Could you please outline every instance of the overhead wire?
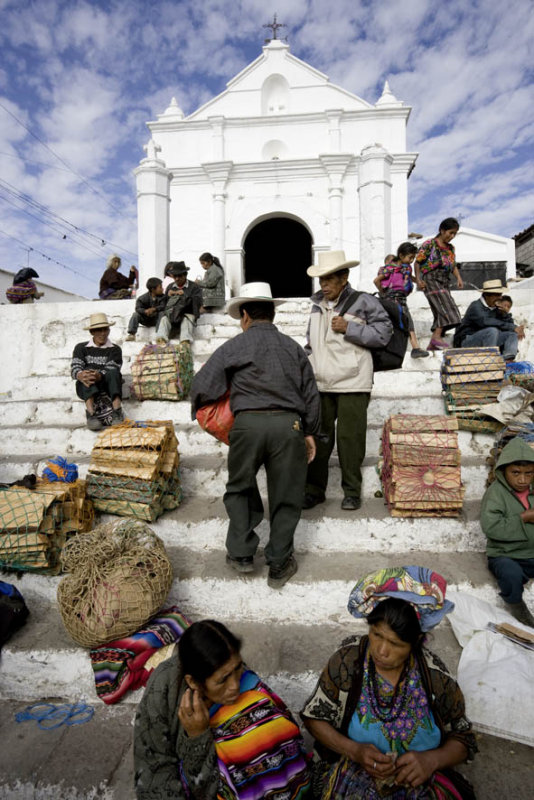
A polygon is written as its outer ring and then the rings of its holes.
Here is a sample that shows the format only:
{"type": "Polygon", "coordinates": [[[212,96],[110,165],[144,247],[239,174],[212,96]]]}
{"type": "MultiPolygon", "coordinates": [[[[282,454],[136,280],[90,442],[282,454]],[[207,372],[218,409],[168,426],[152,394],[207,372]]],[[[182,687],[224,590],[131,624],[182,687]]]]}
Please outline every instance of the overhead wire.
{"type": "Polygon", "coordinates": [[[14,236],[0,229],[0,234],[15,241],[23,247],[23,248],[29,252],[35,252],[47,260],[85,279],[94,283],[95,279],[91,278],[84,274],[44,253],[37,248],[33,247],[14,236]]]}

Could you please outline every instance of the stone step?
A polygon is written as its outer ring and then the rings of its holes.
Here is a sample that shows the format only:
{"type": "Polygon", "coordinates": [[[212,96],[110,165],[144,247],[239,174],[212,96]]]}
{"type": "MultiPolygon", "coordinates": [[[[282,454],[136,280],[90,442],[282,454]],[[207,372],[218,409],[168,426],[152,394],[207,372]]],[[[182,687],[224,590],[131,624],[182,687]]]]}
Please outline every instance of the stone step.
{"type": "MultiPolygon", "coordinates": [[[[88,444],[83,454],[74,452],[67,447],[60,447],[61,439],[52,440],[46,436],[44,442],[39,442],[40,429],[34,429],[34,441],[24,440],[20,449],[31,451],[25,454],[21,453],[0,457],[0,480],[6,482],[14,480],[29,472],[41,474],[47,459],[59,453],[74,460],[78,467],[79,477],[85,478],[88,470],[93,433],[85,429],[78,432],[81,439],[88,444]],[[36,453],[38,443],[43,447],[55,448],[47,453],[36,453]]],[[[215,453],[195,455],[180,453],[180,474],[182,487],[185,495],[189,496],[220,497],[224,494],[227,480],[226,455],[222,449],[215,453]]],[[[464,458],[461,469],[461,476],[466,492],[466,496],[472,499],[481,499],[486,487],[487,470],[480,458],[464,458]]],[[[381,488],[379,475],[377,470],[378,456],[367,456],[364,460],[362,468],[363,485],[362,496],[366,499],[373,497],[381,488]]],[[[341,485],[341,473],[337,456],[332,456],[329,469],[329,484],[327,492],[328,497],[340,498],[343,496],[341,485]]],[[[264,470],[260,469],[258,476],[258,486],[262,495],[266,497],[266,484],[264,470]]]]}

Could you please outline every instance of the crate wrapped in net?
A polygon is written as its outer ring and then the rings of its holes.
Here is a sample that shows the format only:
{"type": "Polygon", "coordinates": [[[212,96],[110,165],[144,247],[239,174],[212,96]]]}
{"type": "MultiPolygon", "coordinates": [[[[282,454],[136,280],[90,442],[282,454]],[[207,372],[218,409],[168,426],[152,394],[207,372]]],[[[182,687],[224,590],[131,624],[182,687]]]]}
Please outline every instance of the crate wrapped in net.
{"type": "Polygon", "coordinates": [[[87,479],[87,494],[92,500],[96,510],[123,516],[131,516],[148,521],[154,521],[166,510],[178,507],[182,498],[179,468],[178,444],[172,421],[126,422],[102,431],[98,436],[93,447],[87,479]]]}
{"type": "Polygon", "coordinates": [[[189,393],[193,377],[193,361],[190,342],[181,342],[178,344],[169,342],[166,346],[156,345],[145,345],[132,364],[132,394],[137,400],[153,399],[179,401],[185,399],[189,393]]]}
{"type": "Polygon", "coordinates": [[[93,531],[79,535],[68,542],[61,553],[61,565],[67,574],[58,585],[57,595],[59,611],[66,629],[74,641],[86,647],[96,647],[116,639],[131,635],[145,624],[161,607],[169,593],[173,577],[172,568],[161,540],[145,523],[134,519],[126,519],[98,526],[93,531]]]}
{"type": "Polygon", "coordinates": [[[401,415],[391,416],[384,425],[382,435],[382,457],[380,473],[385,498],[391,515],[409,517],[458,516],[462,509],[464,490],[461,477],[457,430],[458,424],[456,418],[436,415],[401,415]]]}
{"type": "Polygon", "coordinates": [[[90,530],[94,519],[93,503],[86,498],[86,481],[80,480],[71,483],[51,482],[37,478],[34,490],[17,485],[0,491],[0,566],[18,570],[54,572],[59,571],[59,555],[69,535],[90,530]]]}
{"type": "Polygon", "coordinates": [[[495,402],[504,382],[505,376],[505,362],[498,347],[474,347],[472,348],[452,348],[444,351],[441,373],[441,378],[447,414],[455,415],[460,429],[475,432],[494,433],[501,428],[502,424],[483,413],[481,406],[495,402]]]}

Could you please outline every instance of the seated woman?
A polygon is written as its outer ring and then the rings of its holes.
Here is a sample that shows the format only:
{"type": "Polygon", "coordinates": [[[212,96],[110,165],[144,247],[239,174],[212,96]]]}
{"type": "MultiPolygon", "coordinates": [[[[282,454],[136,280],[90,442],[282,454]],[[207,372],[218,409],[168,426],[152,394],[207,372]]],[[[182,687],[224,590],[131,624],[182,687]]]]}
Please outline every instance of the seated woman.
{"type": "Polygon", "coordinates": [[[450,768],[472,756],[477,750],[469,721],[465,717],[463,694],[441,661],[423,646],[425,635],[454,606],[445,599],[446,582],[440,575],[420,566],[381,570],[362,579],[351,592],[348,607],[353,616],[367,618],[369,634],[348,640],[330,659],[322,673],[314,692],[301,713],[305,724],[316,740],[318,797],[322,800],[347,800],[385,798],[389,800],[441,800],[474,798],[473,790],[465,779],[450,768]]]}
{"type": "Polygon", "coordinates": [[[192,624],[180,638],[177,653],[157,668],[150,679],[136,715],[134,741],[135,779],[137,797],[141,800],[260,800],[269,797],[291,800],[311,799],[310,776],[299,729],[282,701],[267,688],[255,673],[245,668],[240,653],[241,642],[221,623],[210,619],[192,624]]]}
{"type": "Polygon", "coordinates": [[[223,267],[217,257],[208,252],[204,252],[199,258],[199,262],[205,271],[205,277],[202,279],[197,279],[196,284],[202,288],[202,292],[203,300],[202,304],[205,311],[209,312],[225,306],[225,280],[223,267]]]}

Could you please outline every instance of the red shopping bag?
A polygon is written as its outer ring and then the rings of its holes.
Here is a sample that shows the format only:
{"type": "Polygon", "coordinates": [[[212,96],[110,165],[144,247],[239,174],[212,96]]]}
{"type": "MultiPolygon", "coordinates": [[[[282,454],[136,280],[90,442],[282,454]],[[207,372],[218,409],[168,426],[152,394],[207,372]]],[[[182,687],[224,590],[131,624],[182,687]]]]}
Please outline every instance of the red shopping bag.
{"type": "Polygon", "coordinates": [[[230,409],[230,393],[228,389],[223,396],[213,403],[204,406],[198,409],[196,413],[196,418],[201,428],[217,439],[229,445],[229,435],[234,423],[234,416],[230,409]]]}

